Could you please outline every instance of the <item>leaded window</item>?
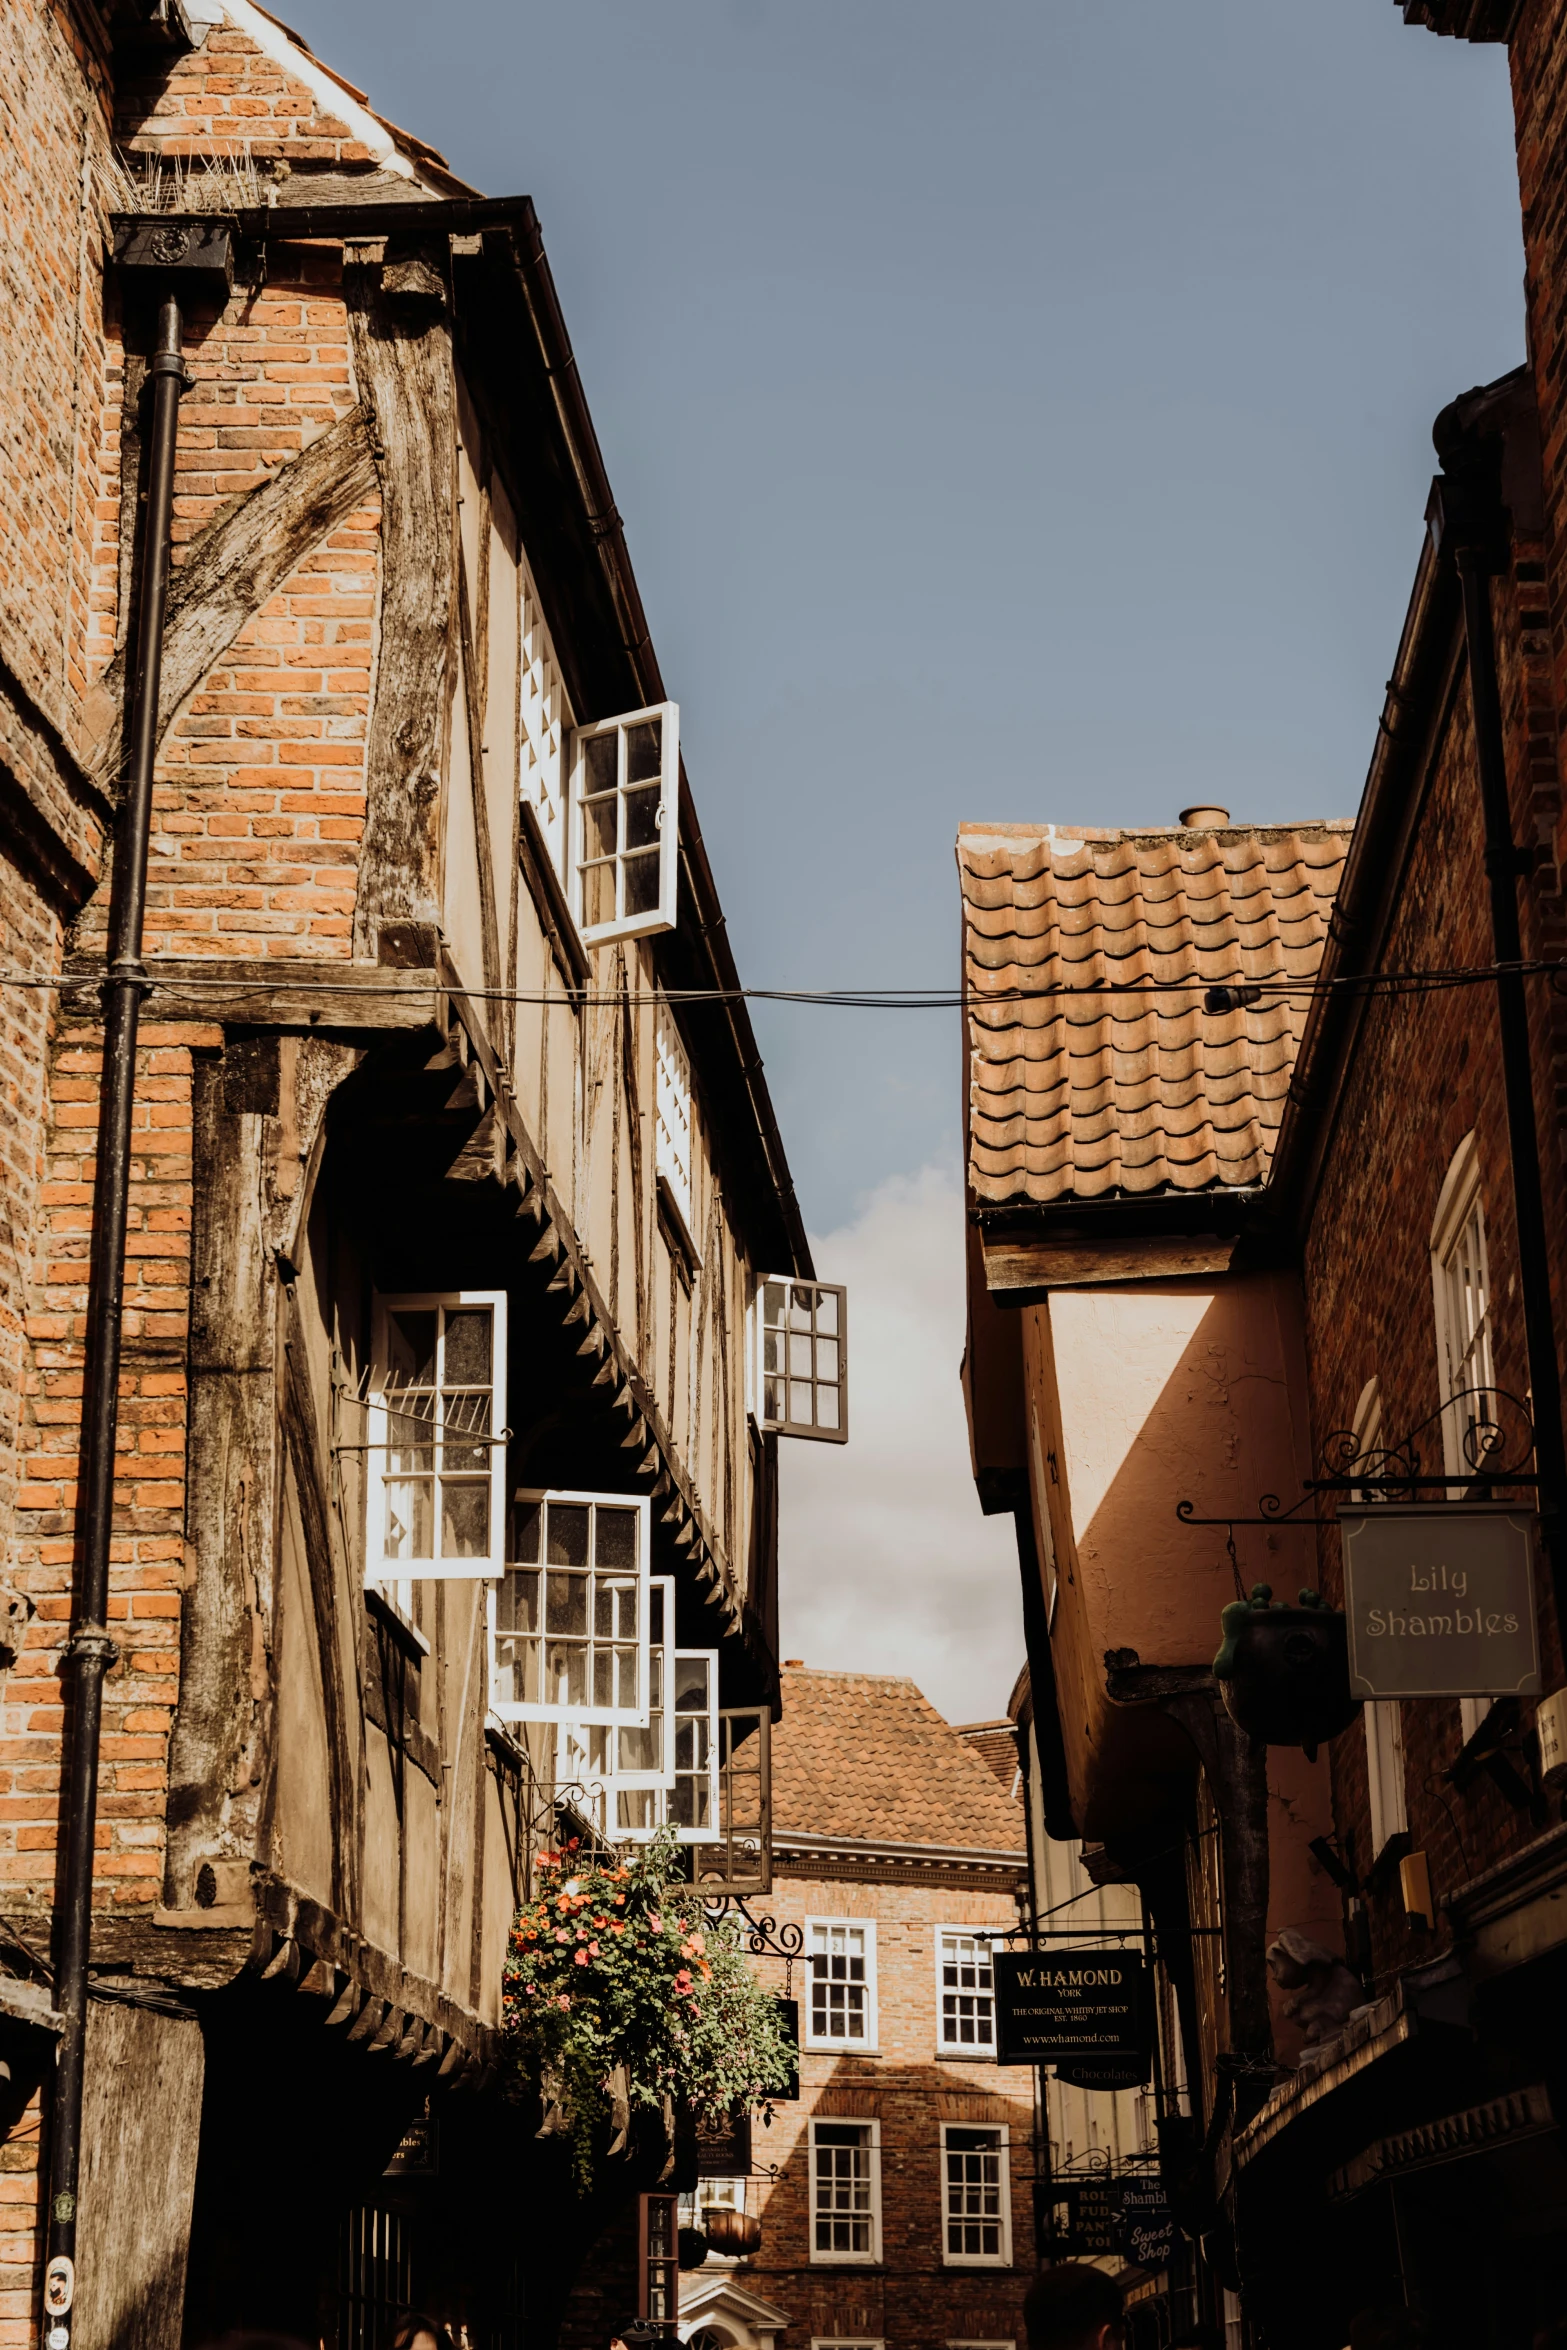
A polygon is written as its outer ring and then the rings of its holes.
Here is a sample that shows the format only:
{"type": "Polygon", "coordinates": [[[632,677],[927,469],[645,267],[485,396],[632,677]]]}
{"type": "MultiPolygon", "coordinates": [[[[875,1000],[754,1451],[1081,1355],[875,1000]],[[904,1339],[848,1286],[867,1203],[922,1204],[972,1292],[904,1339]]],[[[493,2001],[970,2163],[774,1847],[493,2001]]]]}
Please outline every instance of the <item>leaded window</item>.
{"type": "Polygon", "coordinates": [[[491,1703],[500,1719],[567,1721],[640,1727],[648,1720],[648,1501],[626,1496],[557,1491],[525,1491],[515,1497],[510,1558],[491,1599],[492,1666],[491,1703]]]}
{"type": "Polygon", "coordinates": [[[759,1426],[782,1434],[845,1442],[848,1434],[846,1298],[844,1287],[785,1276],[766,1276],[759,1287],[755,1309],[755,1399],[759,1426]]]}

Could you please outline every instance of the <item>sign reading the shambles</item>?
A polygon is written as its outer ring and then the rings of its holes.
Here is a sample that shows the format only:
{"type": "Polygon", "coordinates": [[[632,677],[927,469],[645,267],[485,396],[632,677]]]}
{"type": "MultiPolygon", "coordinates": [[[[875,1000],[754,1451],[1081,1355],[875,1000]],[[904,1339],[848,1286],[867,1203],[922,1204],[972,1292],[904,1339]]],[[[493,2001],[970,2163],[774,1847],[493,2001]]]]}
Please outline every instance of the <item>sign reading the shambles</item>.
{"type": "Polygon", "coordinates": [[[997,2058],[1002,2063],[1039,2065],[1141,2056],[1147,2037],[1146,1961],[1140,1956],[1104,1951],[996,1952],[992,1960],[997,2022],[997,2058]]]}
{"type": "Polygon", "coordinates": [[[1390,1503],[1340,1511],[1351,1691],[1359,1698],[1537,1694],[1540,1684],[1533,1574],[1535,1520],[1529,1512],[1487,1505],[1452,1503],[1421,1508],[1390,1503]]]}
{"type": "Polygon", "coordinates": [[[1172,2253],[1175,2234],[1173,2216],[1162,2184],[1156,2179],[1124,2179],[1121,2188],[1121,2233],[1118,2248],[1130,2264],[1154,2270],[1167,2264],[1172,2253]]]}

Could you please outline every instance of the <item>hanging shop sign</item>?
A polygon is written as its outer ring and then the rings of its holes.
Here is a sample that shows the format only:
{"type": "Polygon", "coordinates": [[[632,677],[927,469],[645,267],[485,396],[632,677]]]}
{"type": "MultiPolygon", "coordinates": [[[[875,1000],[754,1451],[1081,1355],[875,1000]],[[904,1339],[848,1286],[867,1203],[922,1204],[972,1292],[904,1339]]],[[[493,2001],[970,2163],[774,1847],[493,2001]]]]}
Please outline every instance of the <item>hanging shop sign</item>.
{"type": "Polygon", "coordinates": [[[1120,2192],[1121,2236],[1119,2248],[1127,2262],[1150,2270],[1168,2265],[1173,2250],[1175,2234],[1174,2220],[1163,2185],[1157,2178],[1139,2179],[1123,2179],[1120,2192]]]}
{"type": "Polygon", "coordinates": [[[1145,2085],[1151,2072],[1151,2046],[1145,2043],[1143,2049],[1130,2052],[1125,2057],[1058,2062],[1054,2068],[1056,2078],[1064,2084],[1086,2090],[1112,2092],[1145,2085]]]}
{"type": "Polygon", "coordinates": [[[1537,1521],[1529,1511],[1461,1502],[1422,1507],[1388,1503],[1340,1511],[1351,1688],[1360,1698],[1473,1697],[1536,1694],[1540,1684],[1533,1564],[1537,1521]]]}
{"type": "Polygon", "coordinates": [[[1074,2217],[1073,2231],[1080,2254],[1090,2256],[1118,2253],[1121,2248],[1121,2183],[1109,2173],[1092,2173],[1073,2183],[1074,2217]]]}
{"type": "Polygon", "coordinates": [[[997,2058],[1000,2063],[1074,2066],[1142,2060],[1149,2045],[1149,2006],[1146,1959],[1122,1951],[1085,1950],[994,1952],[992,1962],[997,2024],[997,2058]]]}

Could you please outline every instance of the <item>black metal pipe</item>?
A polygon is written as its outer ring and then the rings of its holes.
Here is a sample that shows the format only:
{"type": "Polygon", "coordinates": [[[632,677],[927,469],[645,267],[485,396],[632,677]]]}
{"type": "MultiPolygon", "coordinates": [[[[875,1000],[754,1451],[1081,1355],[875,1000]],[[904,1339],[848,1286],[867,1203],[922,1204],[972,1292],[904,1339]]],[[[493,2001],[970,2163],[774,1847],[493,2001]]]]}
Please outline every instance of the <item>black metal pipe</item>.
{"type": "Polygon", "coordinates": [[[150,464],[141,571],[130,773],[116,832],[91,1250],[79,1516],[81,1547],[73,1635],[64,1659],[73,1679],[64,1869],[55,1933],[55,2004],[63,2020],[50,2103],[48,2237],[44,2330],[46,2350],[69,2350],[74,2290],[94,1845],[104,1676],[118,1653],[107,1626],[136,1047],[141,1000],[148,984],[142,957],[154,762],[156,753],[179,399],[185,385],[180,304],[172,294],[160,301],[153,358],[150,464]]]}
{"type": "MultiPolygon", "coordinates": [[[[1525,988],[1520,972],[1504,968],[1497,981],[1498,1019],[1541,1523],[1559,1633],[1567,1646],[1567,1443],[1564,1439],[1561,1385],[1555,1333],[1525,988]]],[[[1523,959],[1517,881],[1530,868],[1514,844],[1489,583],[1497,563],[1485,533],[1465,530],[1453,552],[1462,592],[1469,682],[1483,817],[1494,958],[1501,966],[1516,965],[1523,959]]]]}

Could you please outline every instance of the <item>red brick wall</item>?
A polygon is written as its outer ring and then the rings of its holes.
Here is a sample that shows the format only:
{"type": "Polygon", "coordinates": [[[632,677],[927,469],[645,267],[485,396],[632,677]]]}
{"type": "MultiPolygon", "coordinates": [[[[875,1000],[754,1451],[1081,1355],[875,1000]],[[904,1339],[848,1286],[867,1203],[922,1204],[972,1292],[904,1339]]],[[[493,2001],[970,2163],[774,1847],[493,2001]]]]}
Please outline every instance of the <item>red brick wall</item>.
{"type": "MultiPolygon", "coordinates": [[[[754,2161],[780,2166],[777,2184],[762,2188],[763,2243],[757,2256],[739,2267],[738,2280],[790,2314],[789,2342],[807,2350],[811,2339],[883,2339],[903,2350],[961,2340],[1018,2341],[1022,2294],[1034,2273],[1032,2072],[937,2055],[936,1926],[963,1924],[1015,1927],[1017,1908],[1010,1894],[901,1884],[829,1883],[780,1878],[769,1906],[782,1922],[810,1917],[873,1919],[877,1924],[878,2056],[804,2052],[800,2104],[780,2108],[770,2130],[756,2129],[754,2161]],[[880,2121],[883,2260],[875,2267],[817,2264],[810,2257],[809,2121],[812,2115],[880,2121]],[[1002,2121],[1009,2127],[1013,2266],[1008,2270],[944,2266],[942,2258],[940,2124],[1002,2121]]],[[[809,1997],[808,1970],[797,1961],[794,1972],[804,2038],[809,1997]]],[[[782,1968],[769,1961],[767,1979],[781,1990],[782,1968]]]]}
{"type": "MultiPolygon", "coordinates": [[[[1476,1132],[1492,1289],[1496,1380],[1515,1395],[1528,1394],[1509,1155],[1494,992],[1484,985],[1374,1002],[1369,1008],[1305,1254],[1308,1342],[1315,1441],[1350,1425],[1365,1380],[1379,1378],[1385,1442],[1398,1439],[1437,1410],[1441,1397],[1429,1242],[1438,1193],[1457,1147],[1476,1132]]],[[[1465,670],[1459,648],[1448,712],[1413,855],[1382,961],[1391,970],[1485,965],[1493,959],[1482,824],[1465,670]]],[[[1462,1742],[1458,1700],[1405,1702],[1403,1712],[1410,1837],[1427,1853],[1437,1900],[1539,1831],[1487,1778],[1459,1796],[1443,1779],[1462,1742]]],[[[1506,579],[1494,589],[1517,839],[1553,838],[1557,812],[1554,708],[1545,653],[1525,654],[1515,615],[1538,605],[1539,584],[1506,579]]],[[[1567,1224],[1560,1127],[1561,1077],[1549,987],[1538,981],[1531,990],[1536,1092],[1559,1331],[1566,1329],[1562,1240],[1567,1224]]],[[[1364,1733],[1357,1724],[1331,1746],[1336,1817],[1363,1872],[1371,1858],[1364,1733]]],[[[1446,1936],[1407,1923],[1397,1882],[1370,1907],[1377,1978],[1440,1948],[1446,1936]]],[[[1525,955],[1560,949],[1553,865],[1524,886],[1525,955]]],[[[1561,1641],[1543,1577],[1538,1614],[1547,1688],[1562,1680],[1561,1641]]],[[[1342,1596],[1336,1540],[1325,1543],[1321,1570],[1330,1596],[1342,1596]]],[[[1420,1440],[1426,1468],[1441,1468],[1440,1431],[1432,1425],[1420,1440]]],[[[1519,561],[1532,565],[1542,550],[1522,548],[1519,561]]]]}

